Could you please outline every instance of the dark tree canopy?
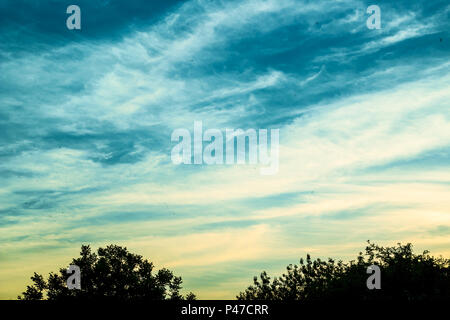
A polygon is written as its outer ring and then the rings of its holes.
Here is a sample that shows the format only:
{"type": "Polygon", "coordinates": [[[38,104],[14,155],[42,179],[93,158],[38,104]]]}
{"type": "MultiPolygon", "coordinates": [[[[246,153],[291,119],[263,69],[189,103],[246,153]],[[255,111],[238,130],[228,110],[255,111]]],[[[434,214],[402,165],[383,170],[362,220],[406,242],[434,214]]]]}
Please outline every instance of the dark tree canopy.
{"type": "Polygon", "coordinates": [[[105,248],[99,248],[96,253],[92,252],[90,246],[81,246],[80,257],[73,259],[71,264],[79,266],[81,271],[81,290],[68,290],[66,282],[69,276],[66,272],[67,268],[61,268],[59,273],[50,273],[46,281],[43,276],[36,273],[31,277],[33,283],[17,298],[25,300],[40,300],[45,298],[49,300],[82,299],[107,299],[130,300],[159,300],[170,299],[174,300],[189,299],[195,299],[195,295],[191,293],[183,297],[180,292],[182,281],[181,277],[177,277],[169,270],[165,268],[155,272],[153,264],[139,255],[128,252],[127,248],[114,245],[110,245],[105,248]]]}
{"type": "Polygon", "coordinates": [[[254,276],[254,283],[236,297],[242,300],[258,300],[262,299],[277,300],[328,301],[335,300],[367,301],[382,300],[413,301],[450,300],[450,259],[430,257],[427,250],[421,254],[413,254],[411,243],[404,245],[399,244],[394,247],[382,247],[369,242],[364,253],[360,252],[356,260],[345,263],[331,259],[324,261],[319,259],[313,260],[308,254],[306,260],[300,259],[300,265],[289,265],[285,274],[278,278],[271,279],[266,272],[262,272],[259,279],[254,276]],[[374,264],[379,266],[381,271],[381,290],[369,290],[366,285],[366,280],[371,275],[366,273],[367,267],[374,264]]]}

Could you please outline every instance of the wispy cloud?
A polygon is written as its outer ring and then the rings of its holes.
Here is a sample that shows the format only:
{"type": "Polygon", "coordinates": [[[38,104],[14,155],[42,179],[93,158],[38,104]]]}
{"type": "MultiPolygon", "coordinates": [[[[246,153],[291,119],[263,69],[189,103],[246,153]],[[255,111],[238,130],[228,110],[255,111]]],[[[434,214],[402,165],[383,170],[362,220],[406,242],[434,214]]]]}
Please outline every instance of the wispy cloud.
{"type": "MultiPolygon", "coordinates": [[[[419,245],[447,255],[449,239],[448,162],[450,139],[448,18],[449,5],[410,6],[409,2],[382,3],[382,30],[366,29],[366,4],[359,1],[292,1],[250,0],[221,2],[191,1],[163,9],[147,23],[144,14],[134,23],[107,32],[87,28],[86,34],[75,39],[51,25],[45,33],[33,24],[14,31],[8,25],[0,39],[8,39],[8,45],[0,45],[0,180],[0,225],[2,297],[14,298],[34,269],[46,271],[57,262],[62,264],[83,243],[101,244],[121,243],[155,260],[156,264],[171,266],[181,273],[192,290],[199,286],[202,298],[230,298],[260,269],[279,270],[308,251],[318,255],[339,255],[344,258],[358,251],[366,238],[382,242],[413,241],[419,245]],[[179,127],[192,129],[194,120],[202,120],[206,128],[280,128],[280,170],[276,176],[260,176],[257,166],[174,166],[170,160],[170,132],[179,127]],[[208,272],[212,280],[223,279],[216,289],[200,276],[208,272]],[[28,50],[16,36],[17,30],[27,33],[28,50]],[[55,263],[39,262],[43,254],[55,263]],[[57,41],[43,40],[58,33],[57,41]],[[230,267],[230,272],[217,271],[230,267]]],[[[121,11],[104,3],[109,12],[121,11]]]]}

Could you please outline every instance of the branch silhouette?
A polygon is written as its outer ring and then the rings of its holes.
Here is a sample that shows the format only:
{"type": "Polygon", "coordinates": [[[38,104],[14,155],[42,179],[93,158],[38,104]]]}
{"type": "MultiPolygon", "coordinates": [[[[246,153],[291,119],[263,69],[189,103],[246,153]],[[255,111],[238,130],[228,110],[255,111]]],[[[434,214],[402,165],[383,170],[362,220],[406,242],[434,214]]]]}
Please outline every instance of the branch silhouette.
{"type": "Polygon", "coordinates": [[[253,285],[251,285],[236,297],[241,300],[290,300],[313,301],[337,301],[341,300],[362,301],[390,300],[394,301],[415,301],[448,300],[450,296],[450,260],[441,257],[437,258],[430,256],[428,250],[420,254],[414,254],[410,243],[405,245],[399,244],[393,247],[381,247],[369,241],[364,254],[360,252],[356,259],[346,263],[329,259],[325,261],[318,259],[312,260],[310,254],[307,255],[306,260],[300,259],[299,265],[287,265],[287,272],[272,280],[264,270],[259,277],[254,277],[253,285]],[[366,281],[369,275],[366,273],[367,267],[375,264],[381,268],[381,290],[369,290],[366,285],[366,281]]]}
{"type": "Polygon", "coordinates": [[[73,259],[71,264],[79,266],[81,271],[81,290],[68,290],[66,283],[70,274],[66,274],[66,268],[61,268],[59,273],[50,273],[46,281],[42,275],[35,273],[31,278],[33,284],[28,286],[18,299],[25,300],[39,300],[43,299],[54,300],[81,299],[134,300],[181,300],[185,299],[192,300],[196,298],[194,294],[190,293],[184,296],[180,293],[182,281],[181,277],[177,277],[169,270],[164,268],[154,273],[154,265],[139,255],[131,253],[125,247],[110,245],[105,248],[99,248],[95,254],[88,245],[81,246],[80,257],[73,259]]]}

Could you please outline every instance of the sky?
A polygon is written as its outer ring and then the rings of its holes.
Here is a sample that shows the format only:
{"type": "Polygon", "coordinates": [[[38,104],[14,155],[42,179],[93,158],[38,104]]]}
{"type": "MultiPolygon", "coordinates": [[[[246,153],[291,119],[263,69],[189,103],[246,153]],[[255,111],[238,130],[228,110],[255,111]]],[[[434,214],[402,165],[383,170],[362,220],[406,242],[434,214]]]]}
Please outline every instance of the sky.
{"type": "Polygon", "coordinates": [[[69,264],[79,252],[81,244],[90,244],[94,249],[109,244],[120,244],[152,261],[157,268],[167,267],[183,277],[185,290],[195,292],[200,299],[232,299],[250,284],[254,276],[265,270],[274,276],[309,253],[314,257],[354,259],[367,240],[383,245],[412,242],[416,251],[430,249],[432,254],[450,257],[450,4],[446,1],[304,1],[300,0],[178,1],[99,0],[47,1],[0,0],[0,299],[15,299],[24,289],[34,271],[47,274],[69,264]],[[171,159],[171,134],[177,127],[193,131],[194,121],[202,121],[204,129],[279,129],[279,170],[274,175],[260,175],[260,164],[230,165],[175,165],[171,159]],[[81,8],[81,30],[68,30],[66,8],[73,3],[81,8]],[[366,27],[369,5],[379,5],[381,13],[381,30],[366,27]]]}

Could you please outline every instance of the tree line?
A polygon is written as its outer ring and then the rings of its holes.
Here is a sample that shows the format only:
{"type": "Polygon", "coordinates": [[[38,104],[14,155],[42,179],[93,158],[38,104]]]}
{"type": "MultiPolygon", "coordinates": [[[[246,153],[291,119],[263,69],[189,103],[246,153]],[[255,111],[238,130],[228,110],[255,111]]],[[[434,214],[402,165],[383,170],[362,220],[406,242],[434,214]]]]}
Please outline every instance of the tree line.
{"type": "MultiPolygon", "coordinates": [[[[433,301],[450,299],[450,259],[431,256],[428,251],[417,254],[413,253],[412,244],[383,247],[368,241],[364,251],[359,253],[355,260],[347,262],[332,260],[312,259],[309,254],[297,264],[288,265],[285,273],[272,279],[265,271],[253,279],[253,283],[235,297],[240,300],[265,300],[336,301],[345,299],[355,301],[433,301]],[[378,266],[381,273],[381,290],[369,290],[365,282],[369,276],[366,271],[371,264],[378,266]]],[[[69,275],[64,267],[57,273],[50,273],[47,279],[35,272],[31,278],[32,282],[18,299],[25,300],[65,300],[70,299],[138,301],[153,300],[193,300],[197,297],[191,292],[185,295],[181,293],[182,278],[165,268],[155,271],[153,264],[139,255],[129,252],[127,248],[116,245],[110,245],[93,252],[89,245],[82,245],[79,257],[73,259],[71,264],[78,266],[82,272],[82,285],[80,290],[71,290],[66,286],[69,275]]]]}

